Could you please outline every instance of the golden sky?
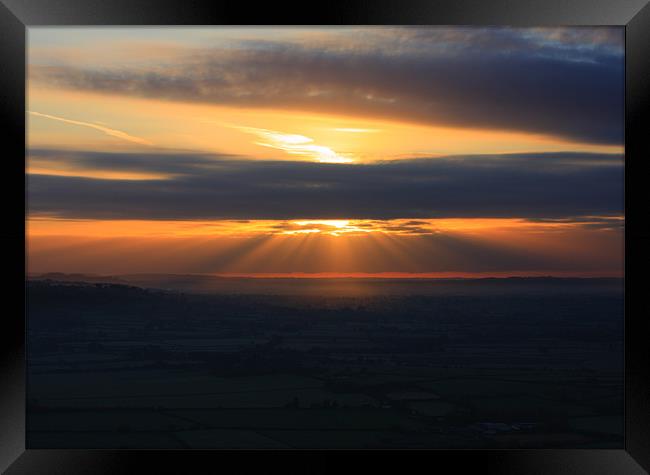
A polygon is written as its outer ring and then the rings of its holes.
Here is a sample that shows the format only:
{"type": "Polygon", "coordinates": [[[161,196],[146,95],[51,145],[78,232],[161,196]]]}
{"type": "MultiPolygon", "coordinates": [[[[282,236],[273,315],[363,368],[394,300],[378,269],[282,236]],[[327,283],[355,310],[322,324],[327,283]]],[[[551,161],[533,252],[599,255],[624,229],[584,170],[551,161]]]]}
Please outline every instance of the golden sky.
{"type": "Polygon", "coordinates": [[[612,28],[516,29],[499,28],[365,28],[30,28],[28,32],[28,272],[169,273],[356,275],[623,275],[622,154],[622,30],[612,28]]]}

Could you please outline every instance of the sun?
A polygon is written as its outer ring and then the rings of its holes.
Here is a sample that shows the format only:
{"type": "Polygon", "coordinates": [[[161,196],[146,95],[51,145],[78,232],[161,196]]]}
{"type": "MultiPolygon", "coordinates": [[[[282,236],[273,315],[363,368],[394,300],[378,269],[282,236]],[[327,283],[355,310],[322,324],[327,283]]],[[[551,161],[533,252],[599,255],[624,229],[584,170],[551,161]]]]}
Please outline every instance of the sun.
{"type": "Polygon", "coordinates": [[[346,219],[339,219],[337,220],[298,220],[289,222],[289,229],[284,230],[283,234],[297,234],[316,233],[334,236],[339,236],[345,234],[358,233],[366,233],[372,230],[365,228],[359,226],[350,220],[346,219]]]}
{"type": "Polygon", "coordinates": [[[337,228],[344,228],[350,224],[350,220],[309,220],[305,221],[294,221],[294,223],[303,226],[314,225],[312,224],[330,226],[337,228]]]}

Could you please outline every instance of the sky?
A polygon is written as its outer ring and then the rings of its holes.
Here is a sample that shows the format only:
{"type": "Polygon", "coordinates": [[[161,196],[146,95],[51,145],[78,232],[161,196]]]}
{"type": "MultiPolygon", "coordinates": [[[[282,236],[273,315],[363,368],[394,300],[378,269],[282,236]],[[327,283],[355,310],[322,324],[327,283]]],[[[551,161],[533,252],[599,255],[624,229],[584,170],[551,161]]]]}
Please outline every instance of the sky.
{"type": "Polygon", "coordinates": [[[28,28],[27,137],[27,272],[77,272],[94,274],[183,273],[258,276],[340,276],[445,277],[553,275],[590,277],[623,275],[624,71],[624,29],[617,27],[512,28],[488,27],[210,27],[28,28]]]}

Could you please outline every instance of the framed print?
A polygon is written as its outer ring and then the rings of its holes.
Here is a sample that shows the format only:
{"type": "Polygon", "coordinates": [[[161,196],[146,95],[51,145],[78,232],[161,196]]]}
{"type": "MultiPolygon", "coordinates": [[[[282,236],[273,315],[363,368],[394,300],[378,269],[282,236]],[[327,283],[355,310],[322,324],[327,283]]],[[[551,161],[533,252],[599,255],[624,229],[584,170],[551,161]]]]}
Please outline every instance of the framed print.
{"type": "Polygon", "coordinates": [[[645,207],[648,101],[650,7],[643,1],[607,2],[350,2],[290,13],[277,4],[252,7],[231,2],[2,1],[2,83],[7,175],[5,242],[8,248],[6,299],[12,303],[3,320],[1,468],[9,473],[212,472],[227,459],[248,471],[283,453],[286,470],[337,469],[329,456],[374,451],[370,458],[403,470],[403,461],[385,460],[384,453],[426,456],[422,463],[449,464],[461,472],[487,469],[495,473],[647,473],[650,410],[644,270],[650,236],[645,207]]]}

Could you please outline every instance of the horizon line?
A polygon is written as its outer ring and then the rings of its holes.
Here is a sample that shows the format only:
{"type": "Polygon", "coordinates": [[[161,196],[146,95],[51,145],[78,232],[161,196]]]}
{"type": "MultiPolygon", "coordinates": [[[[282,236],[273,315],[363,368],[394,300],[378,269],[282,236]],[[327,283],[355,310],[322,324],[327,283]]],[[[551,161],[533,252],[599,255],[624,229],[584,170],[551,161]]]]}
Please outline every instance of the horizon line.
{"type": "Polygon", "coordinates": [[[55,272],[36,272],[26,273],[26,277],[43,277],[53,274],[60,274],[64,276],[84,276],[97,278],[108,277],[156,275],[154,276],[185,276],[250,279],[397,279],[480,279],[493,278],[497,279],[514,278],[569,278],[592,279],[623,279],[625,274],[606,272],[495,272],[423,272],[419,273],[399,272],[379,272],[375,273],[353,272],[346,273],[340,272],[294,272],[224,273],[183,273],[173,272],[165,273],[155,272],[95,274],[80,272],[55,272]]]}

